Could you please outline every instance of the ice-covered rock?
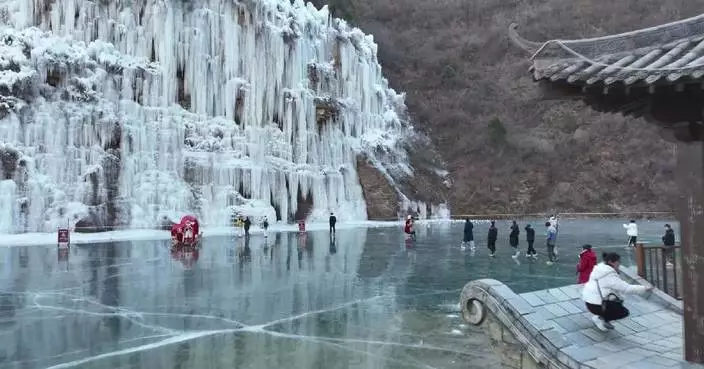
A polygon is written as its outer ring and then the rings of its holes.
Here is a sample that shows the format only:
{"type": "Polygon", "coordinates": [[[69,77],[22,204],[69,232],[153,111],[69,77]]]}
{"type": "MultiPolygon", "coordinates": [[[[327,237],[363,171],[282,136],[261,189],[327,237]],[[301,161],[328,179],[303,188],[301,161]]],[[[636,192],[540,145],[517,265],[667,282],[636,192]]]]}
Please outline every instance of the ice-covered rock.
{"type": "MultiPolygon", "coordinates": [[[[354,163],[361,152],[394,184],[398,177],[414,176],[403,142],[415,134],[402,117],[404,96],[392,90],[382,75],[373,38],[329,15],[327,8],[318,9],[299,0],[193,0],[103,0],[0,0],[0,143],[0,154],[13,153],[0,171],[0,232],[49,230],[61,224],[96,223],[96,227],[158,227],[164,216],[174,219],[185,213],[195,213],[207,225],[227,225],[234,211],[272,220],[321,219],[333,210],[340,220],[367,218],[366,206],[354,163]]],[[[396,186],[398,198],[424,215],[428,206],[410,201],[396,186]]]]}

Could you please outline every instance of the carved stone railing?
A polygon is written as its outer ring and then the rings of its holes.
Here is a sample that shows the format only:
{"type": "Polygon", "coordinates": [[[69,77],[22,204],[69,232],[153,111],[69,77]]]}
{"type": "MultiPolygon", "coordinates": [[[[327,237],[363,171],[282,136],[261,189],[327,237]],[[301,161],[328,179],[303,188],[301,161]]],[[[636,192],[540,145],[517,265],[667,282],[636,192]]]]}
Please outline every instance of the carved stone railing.
{"type": "Polygon", "coordinates": [[[470,282],[463,288],[460,300],[463,319],[470,324],[480,326],[490,338],[492,348],[501,358],[503,367],[514,369],[529,369],[544,368],[557,369],[580,368],[580,363],[565,355],[532,325],[524,317],[532,308],[526,305],[518,295],[501,282],[491,279],[483,279],[470,282]]]}

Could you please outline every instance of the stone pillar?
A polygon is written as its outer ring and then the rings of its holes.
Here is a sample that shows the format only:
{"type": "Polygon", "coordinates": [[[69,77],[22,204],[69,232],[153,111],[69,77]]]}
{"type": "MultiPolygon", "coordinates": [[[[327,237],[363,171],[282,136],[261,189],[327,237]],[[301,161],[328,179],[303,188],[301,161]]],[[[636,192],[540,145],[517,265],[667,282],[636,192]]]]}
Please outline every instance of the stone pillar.
{"type": "Polygon", "coordinates": [[[681,196],[678,208],[678,218],[680,225],[682,252],[683,309],[685,360],[696,363],[704,363],[704,142],[698,140],[687,142],[677,142],[677,180],[681,196]]]}

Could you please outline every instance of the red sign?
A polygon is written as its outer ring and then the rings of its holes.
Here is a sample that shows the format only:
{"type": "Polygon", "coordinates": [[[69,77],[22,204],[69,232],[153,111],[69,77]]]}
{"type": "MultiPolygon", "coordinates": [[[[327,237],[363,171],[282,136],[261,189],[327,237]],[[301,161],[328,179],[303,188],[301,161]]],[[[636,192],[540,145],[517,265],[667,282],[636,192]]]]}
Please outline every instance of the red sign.
{"type": "Polygon", "coordinates": [[[299,232],[303,232],[307,231],[305,229],[305,222],[302,220],[298,222],[298,226],[299,232]]]}
{"type": "Polygon", "coordinates": [[[69,244],[70,240],[69,230],[67,229],[58,229],[57,238],[57,242],[60,244],[69,244]]]}

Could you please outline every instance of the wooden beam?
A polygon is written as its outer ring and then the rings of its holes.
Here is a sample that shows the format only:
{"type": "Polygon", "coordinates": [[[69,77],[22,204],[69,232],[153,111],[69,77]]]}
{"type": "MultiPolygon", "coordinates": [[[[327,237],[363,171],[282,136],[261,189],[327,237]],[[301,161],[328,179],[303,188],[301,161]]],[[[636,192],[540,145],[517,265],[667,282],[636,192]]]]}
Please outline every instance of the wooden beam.
{"type": "Polygon", "coordinates": [[[679,141],[677,145],[677,180],[681,195],[681,199],[678,211],[678,219],[680,223],[682,250],[684,342],[685,360],[695,363],[704,363],[704,141],[694,141],[687,143],[679,141]]]}

